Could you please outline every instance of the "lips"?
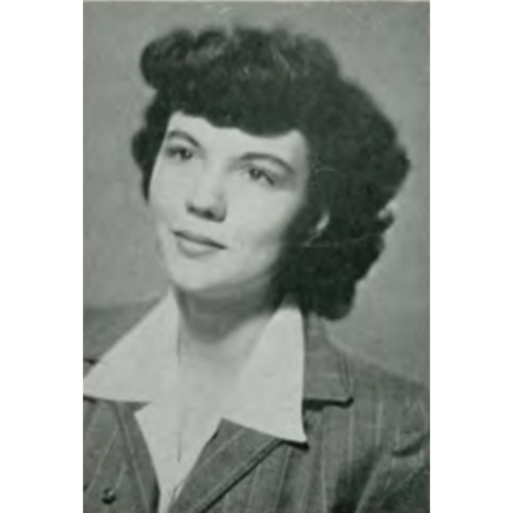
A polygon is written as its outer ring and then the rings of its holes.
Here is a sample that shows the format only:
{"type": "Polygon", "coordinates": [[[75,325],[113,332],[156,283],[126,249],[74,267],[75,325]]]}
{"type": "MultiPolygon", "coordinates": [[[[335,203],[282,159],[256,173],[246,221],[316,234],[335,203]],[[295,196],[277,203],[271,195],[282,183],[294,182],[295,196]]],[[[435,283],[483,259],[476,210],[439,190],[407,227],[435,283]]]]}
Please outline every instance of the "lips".
{"type": "Polygon", "coordinates": [[[192,232],[184,230],[177,230],[173,232],[177,237],[183,240],[207,247],[215,249],[226,249],[226,246],[219,242],[206,236],[192,232]]]}
{"type": "Polygon", "coordinates": [[[188,259],[201,259],[213,256],[226,249],[226,246],[216,240],[198,233],[185,230],[175,230],[173,233],[175,237],[176,247],[180,254],[188,259]]]}

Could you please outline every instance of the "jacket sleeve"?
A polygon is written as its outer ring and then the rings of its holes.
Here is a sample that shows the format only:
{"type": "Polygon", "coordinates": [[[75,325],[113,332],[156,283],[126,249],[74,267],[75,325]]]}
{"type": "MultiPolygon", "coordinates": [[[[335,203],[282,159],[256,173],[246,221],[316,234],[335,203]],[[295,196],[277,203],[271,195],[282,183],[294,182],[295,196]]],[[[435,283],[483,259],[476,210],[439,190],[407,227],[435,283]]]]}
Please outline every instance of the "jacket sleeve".
{"type": "Polygon", "coordinates": [[[395,424],[389,431],[389,436],[383,448],[382,454],[373,470],[360,498],[356,512],[361,513],[429,513],[429,431],[428,398],[425,392],[413,398],[408,399],[395,424]]]}

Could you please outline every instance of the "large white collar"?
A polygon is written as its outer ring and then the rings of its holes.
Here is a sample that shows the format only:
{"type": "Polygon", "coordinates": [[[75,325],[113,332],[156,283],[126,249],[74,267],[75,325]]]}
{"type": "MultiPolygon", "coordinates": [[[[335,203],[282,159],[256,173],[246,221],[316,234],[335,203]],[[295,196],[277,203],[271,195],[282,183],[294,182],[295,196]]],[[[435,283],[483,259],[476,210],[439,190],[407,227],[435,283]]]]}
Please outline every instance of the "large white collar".
{"type": "MultiPolygon", "coordinates": [[[[223,416],[227,420],[283,439],[299,442],[306,441],[302,420],[303,381],[304,375],[304,332],[302,316],[297,306],[289,301],[283,301],[265,328],[242,372],[223,416]]],[[[164,394],[171,402],[178,391],[172,387],[172,376],[177,374],[178,364],[177,341],[178,318],[179,314],[174,294],[170,292],[137,324],[113,346],[91,371],[84,381],[84,393],[88,396],[107,400],[150,403],[164,394]]]]}

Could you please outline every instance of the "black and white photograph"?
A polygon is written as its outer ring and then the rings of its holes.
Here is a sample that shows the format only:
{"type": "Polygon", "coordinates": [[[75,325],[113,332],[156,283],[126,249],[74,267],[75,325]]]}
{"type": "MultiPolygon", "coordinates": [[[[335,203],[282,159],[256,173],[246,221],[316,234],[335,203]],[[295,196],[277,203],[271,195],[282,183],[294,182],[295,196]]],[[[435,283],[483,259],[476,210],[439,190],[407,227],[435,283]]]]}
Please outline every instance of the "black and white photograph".
{"type": "Polygon", "coordinates": [[[83,7],[83,244],[83,513],[429,513],[430,509],[430,382],[429,169],[430,12],[428,2],[84,2],[83,7]]]}

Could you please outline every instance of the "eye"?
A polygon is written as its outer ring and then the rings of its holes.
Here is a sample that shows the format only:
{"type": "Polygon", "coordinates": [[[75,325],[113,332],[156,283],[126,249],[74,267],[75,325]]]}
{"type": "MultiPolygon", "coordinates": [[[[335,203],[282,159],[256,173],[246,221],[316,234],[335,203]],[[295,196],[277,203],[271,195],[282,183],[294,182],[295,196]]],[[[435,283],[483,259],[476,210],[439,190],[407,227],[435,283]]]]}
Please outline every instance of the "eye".
{"type": "Polygon", "coordinates": [[[252,181],[259,182],[268,185],[272,186],[275,182],[271,174],[267,171],[261,168],[255,167],[250,167],[246,170],[249,177],[252,181]]]}
{"type": "Polygon", "coordinates": [[[165,148],[164,152],[166,156],[172,159],[179,161],[185,162],[190,160],[195,156],[192,150],[188,148],[179,146],[170,146],[165,148]]]}

